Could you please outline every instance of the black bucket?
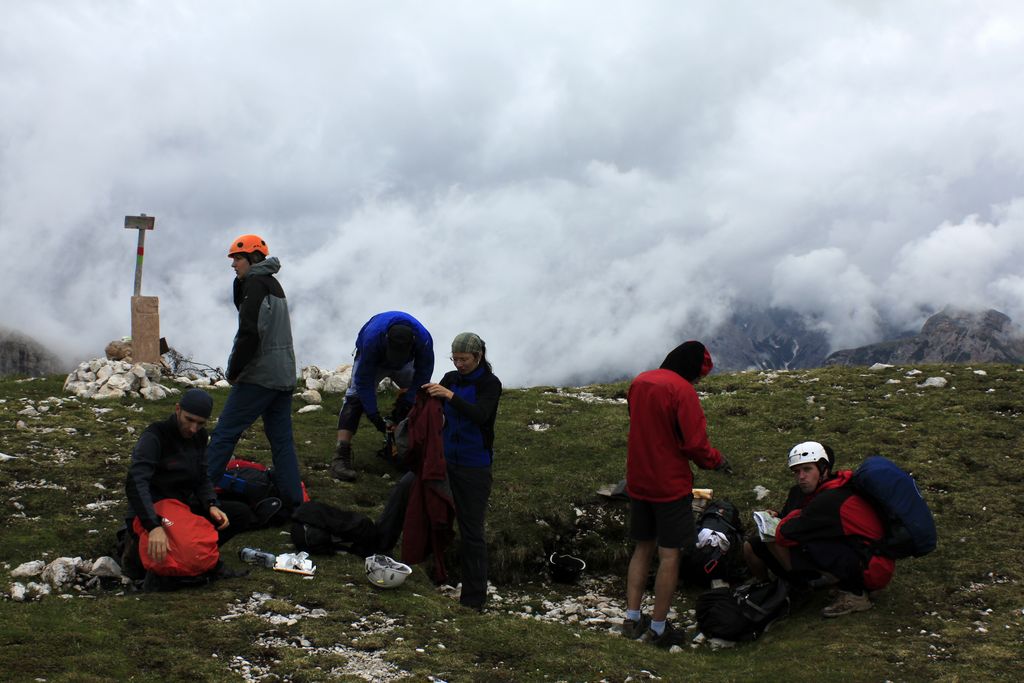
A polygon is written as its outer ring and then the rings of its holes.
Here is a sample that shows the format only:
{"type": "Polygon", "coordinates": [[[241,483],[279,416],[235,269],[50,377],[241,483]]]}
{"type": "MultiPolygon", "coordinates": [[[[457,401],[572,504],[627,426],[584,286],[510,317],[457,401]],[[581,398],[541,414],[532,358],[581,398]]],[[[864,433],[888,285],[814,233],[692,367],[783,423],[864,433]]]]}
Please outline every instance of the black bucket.
{"type": "Polygon", "coordinates": [[[548,561],[548,568],[552,580],[559,583],[568,584],[575,584],[586,567],[585,561],[579,558],[566,554],[562,554],[552,553],[548,561]]]}

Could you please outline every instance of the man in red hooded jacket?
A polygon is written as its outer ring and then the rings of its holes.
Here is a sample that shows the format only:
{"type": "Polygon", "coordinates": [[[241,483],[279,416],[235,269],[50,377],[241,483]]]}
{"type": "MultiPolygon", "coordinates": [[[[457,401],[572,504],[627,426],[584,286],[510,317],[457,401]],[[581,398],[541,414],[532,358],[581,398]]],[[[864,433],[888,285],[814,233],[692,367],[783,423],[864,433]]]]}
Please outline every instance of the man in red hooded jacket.
{"type": "Polygon", "coordinates": [[[884,537],[884,526],[875,509],[848,485],[852,474],[849,469],[831,473],[836,459],[832,450],[818,442],[810,441],[798,444],[791,449],[787,462],[796,479],[796,485],[792,488],[775,534],[774,542],[748,541],[743,550],[755,578],[767,578],[767,568],[795,583],[836,583],[839,590],[836,600],[821,611],[824,617],[834,617],[870,609],[873,604],[866,592],[882,589],[891,581],[895,566],[894,560],[872,553],[872,544],[884,537]]]}
{"type": "Polygon", "coordinates": [[[705,416],[693,385],[714,367],[710,355],[699,341],[687,341],[670,352],[659,369],[643,372],[632,381],[628,394],[630,421],[627,462],[626,491],[630,498],[630,534],[636,543],[627,575],[627,611],[622,630],[624,635],[634,639],[646,636],[658,646],[667,648],[682,642],[682,636],[665,621],[678,580],[681,549],[695,547],[696,534],[692,509],[693,462],[703,469],[728,469],[727,460],[708,442],[705,416]],[[641,613],[643,595],[655,549],[659,559],[655,583],[655,601],[651,618],[641,613]]]}

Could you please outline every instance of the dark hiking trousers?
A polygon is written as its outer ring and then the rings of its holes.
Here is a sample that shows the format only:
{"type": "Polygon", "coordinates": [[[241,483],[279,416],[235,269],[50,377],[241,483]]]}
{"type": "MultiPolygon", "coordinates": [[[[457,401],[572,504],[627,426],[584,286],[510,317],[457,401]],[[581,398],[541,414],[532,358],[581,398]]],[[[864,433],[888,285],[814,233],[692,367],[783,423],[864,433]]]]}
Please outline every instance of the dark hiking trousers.
{"type": "Polygon", "coordinates": [[[482,608],[487,598],[487,548],[485,536],[485,516],[492,485],[491,467],[466,467],[448,464],[447,468],[448,478],[454,501],[461,539],[459,548],[462,588],[460,601],[462,605],[476,609],[482,608]]]}

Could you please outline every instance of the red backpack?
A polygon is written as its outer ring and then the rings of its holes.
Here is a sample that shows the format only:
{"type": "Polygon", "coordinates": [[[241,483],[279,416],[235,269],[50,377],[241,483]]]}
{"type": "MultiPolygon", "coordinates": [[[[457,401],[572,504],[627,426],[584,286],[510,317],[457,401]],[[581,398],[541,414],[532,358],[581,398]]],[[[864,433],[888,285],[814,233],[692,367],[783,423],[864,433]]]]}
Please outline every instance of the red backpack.
{"type": "Polygon", "coordinates": [[[143,567],[157,575],[187,577],[198,576],[212,570],[219,560],[218,534],[212,523],[208,519],[194,514],[186,504],[176,499],[163,499],[154,504],[155,512],[163,518],[161,525],[168,537],[168,552],[163,562],[157,563],[147,553],[149,533],[142,525],[138,517],[133,520],[133,528],[139,539],[139,554],[143,567]]]}

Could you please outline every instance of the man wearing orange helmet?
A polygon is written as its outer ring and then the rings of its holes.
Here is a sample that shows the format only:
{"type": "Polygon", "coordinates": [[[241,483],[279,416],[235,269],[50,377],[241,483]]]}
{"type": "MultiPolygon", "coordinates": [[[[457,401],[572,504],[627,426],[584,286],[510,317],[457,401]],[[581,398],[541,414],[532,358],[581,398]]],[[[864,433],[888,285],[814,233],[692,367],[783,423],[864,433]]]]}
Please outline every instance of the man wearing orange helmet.
{"type": "Polygon", "coordinates": [[[207,451],[209,477],[215,484],[219,482],[241,434],[259,418],[263,418],[264,430],[271,445],[275,483],[280,491],[285,510],[302,504],[302,494],[298,462],[292,432],[291,409],[292,394],[296,384],[296,366],[287,301],[283,289],[274,276],[281,268],[278,258],[270,256],[266,242],[258,235],[248,234],[237,237],[227,251],[237,278],[234,282],[234,302],[238,312],[238,328],[228,362],[226,376],[233,387],[212,434],[207,451]]]}

